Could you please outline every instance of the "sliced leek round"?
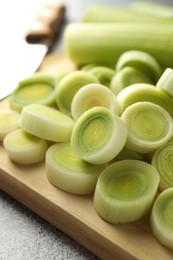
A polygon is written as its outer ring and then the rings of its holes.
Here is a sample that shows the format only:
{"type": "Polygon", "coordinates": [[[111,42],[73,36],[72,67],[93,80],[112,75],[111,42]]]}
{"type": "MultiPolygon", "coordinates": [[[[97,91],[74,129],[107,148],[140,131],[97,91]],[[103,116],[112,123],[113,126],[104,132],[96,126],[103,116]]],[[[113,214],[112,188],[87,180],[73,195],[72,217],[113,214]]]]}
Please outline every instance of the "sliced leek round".
{"type": "Polygon", "coordinates": [[[110,83],[116,72],[115,69],[109,67],[103,66],[99,65],[101,66],[93,66],[92,68],[88,69],[88,72],[92,74],[98,79],[99,83],[100,83],[108,87],[110,87],[110,83]]]}
{"type": "Polygon", "coordinates": [[[156,87],[158,87],[164,90],[166,93],[172,97],[173,97],[173,69],[171,68],[167,68],[163,73],[159,79],[156,85],[156,87]]]}
{"type": "Polygon", "coordinates": [[[136,160],[123,160],[121,161],[115,162],[108,166],[100,175],[97,182],[95,191],[94,196],[94,206],[98,214],[102,218],[106,221],[113,224],[120,223],[126,223],[138,220],[148,213],[150,210],[156,194],[158,188],[159,180],[159,176],[155,168],[149,164],[145,162],[136,160]]]}
{"type": "Polygon", "coordinates": [[[80,89],[78,91],[75,95],[72,101],[71,108],[72,117],[76,120],[86,111],[93,107],[98,106],[102,106],[107,108],[114,113],[118,115],[122,114],[121,113],[120,106],[117,99],[115,95],[113,95],[111,90],[105,86],[99,83],[92,83],[86,85],[80,89]]]}
{"type": "Polygon", "coordinates": [[[151,215],[151,225],[152,231],[154,235],[160,243],[168,248],[173,250],[173,187],[167,189],[159,194],[153,205],[151,215]]]}
{"type": "Polygon", "coordinates": [[[94,107],[83,113],[79,119],[76,122],[72,132],[71,141],[72,146],[77,155],[84,160],[94,164],[102,164],[108,162],[114,158],[122,149],[125,145],[127,137],[127,129],[124,123],[120,118],[105,107],[94,107]]]}
{"type": "Polygon", "coordinates": [[[108,164],[100,165],[94,165],[86,162],[77,156],[71,147],[70,143],[59,143],[55,144],[48,149],[46,155],[46,160],[45,164],[46,168],[46,174],[49,181],[56,187],[64,191],[75,194],[86,194],[93,193],[95,189],[96,184],[98,177],[102,171],[108,164]]]}
{"type": "Polygon", "coordinates": [[[56,79],[52,76],[40,73],[36,73],[32,75],[32,76],[22,80],[18,83],[18,85],[12,93],[10,97],[10,107],[14,110],[21,112],[22,108],[27,105],[31,104],[36,103],[47,105],[51,105],[50,106],[55,104],[55,95],[56,79]]]}
{"type": "Polygon", "coordinates": [[[60,110],[64,113],[70,116],[71,116],[71,103],[74,96],[79,89],[85,85],[91,83],[98,83],[98,81],[96,77],[89,73],[84,71],[75,71],[71,72],[63,78],[59,84],[57,89],[56,92],[56,103],[59,109],[60,110]]]}
{"type": "Polygon", "coordinates": [[[9,158],[13,161],[17,163],[24,164],[31,164],[36,163],[44,159],[45,158],[45,154],[48,147],[48,145],[46,141],[41,139],[26,132],[21,129],[18,129],[11,132],[4,138],[3,144],[7,152],[9,158]]]}
{"type": "Polygon", "coordinates": [[[173,120],[168,112],[158,105],[154,104],[150,102],[138,102],[133,104],[126,109],[123,113],[121,117],[126,126],[128,130],[128,136],[126,144],[126,148],[142,153],[149,153],[155,150],[168,141],[169,141],[173,134],[173,120]]]}
{"type": "Polygon", "coordinates": [[[145,101],[154,103],[159,105],[169,112],[172,117],[173,115],[173,102],[171,97],[165,93],[165,91],[160,88],[157,88],[153,85],[145,83],[137,83],[129,86],[122,90],[117,96],[118,99],[122,110],[123,111],[130,105],[137,102],[145,101]]]}
{"type": "Polygon", "coordinates": [[[118,95],[120,91],[130,85],[137,83],[147,83],[152,84],[153,82],[150,78],[141,71],[138,69],[134,67],[127,66],[125,67],[124,67],[114,75],[110,83],[110,88],[115,95],[118,95]]]}
{"type": "Polygon", "coordinates": [[[126,66],[131,66],[141,70],[143,72],[151,78],[155,82],[157,81],[161,74],[161,68],[159,62],[151,55],[149,53],[137,50],[129,50],[131,51],[127,51],[121,54],[116,64],[116,69],[119,70],[126,66]]]}
{"type": "Polygon", "coordinates": [[[160,190],[164,190],[168,188],[173,187],[173,142],[167,142],[162,146],[160,147],[154,152],[151,163],[157,170],[160,176],[160,182],[159,186],[160,190]]]}
{"type": "Polygon", "coordinates": [[[9,133],[12,131],[17,129],[18,127],[19,129],[19,122],[20,114],[18,112],[8,109],[3,109],[5,110],[0,110],[0,141],[3,141],[4,137],[9,133]]]}
{"type": "Polygon", "coordinates": [[[55,142],[67,142],[70,140],[72,131],[74,124],[74,120],[56,109],[46,106],[39,104],[30,104],[32,105],[25,106],[22,111],[21,116],[20,123],[20,127],[24,130],[34,135],[43,139],[55,142]]]}

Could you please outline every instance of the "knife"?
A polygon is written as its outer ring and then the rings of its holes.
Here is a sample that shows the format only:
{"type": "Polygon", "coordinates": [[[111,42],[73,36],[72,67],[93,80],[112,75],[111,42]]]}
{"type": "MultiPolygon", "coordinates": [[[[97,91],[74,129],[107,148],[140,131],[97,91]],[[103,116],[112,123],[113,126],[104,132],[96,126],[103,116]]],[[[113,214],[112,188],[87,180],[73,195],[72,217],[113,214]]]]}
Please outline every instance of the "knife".
{"type": "Polygon", "coordinates": [[[37,71],[45,55],[50,52],[54,45],[60,33],[63,23],[65,19],[65,6],[63,1],[50,1],[42,7],[39,12],[35,18],[31,23],[28,30],[25,35],[19,39],[21,41],[17,42],[11,49],[8,45],[8,63],[7,60],[7,54],[4,50],[6,47],[1,48],[0,59],[4,64],[5,67],[8,66],[8,70],[1,68],[0,79],[0,101],[9,95],[17,87],[18,82],[24,78],[31,76],[35,71],[37,71]]]}

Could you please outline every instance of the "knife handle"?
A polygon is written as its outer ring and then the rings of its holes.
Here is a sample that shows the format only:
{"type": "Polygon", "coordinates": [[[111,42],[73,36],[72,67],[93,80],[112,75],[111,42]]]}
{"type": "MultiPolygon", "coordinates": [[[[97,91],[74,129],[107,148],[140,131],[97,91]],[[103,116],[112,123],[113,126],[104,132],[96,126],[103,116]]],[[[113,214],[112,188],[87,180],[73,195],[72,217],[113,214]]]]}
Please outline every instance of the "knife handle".
{"type": "Polygon", "coordinates": [[[50,1],[44,6],[43,6],[38,14],[31,24],[31,25],[26,35],[26,41],[29,43],[35,43],[46,42],[49,48],[50,48],[53,43],[60,32],[60,30],[65,19],[65,6],[63,2],[64,1],[60,1],[56,0],[57,1],[50,1]]]}

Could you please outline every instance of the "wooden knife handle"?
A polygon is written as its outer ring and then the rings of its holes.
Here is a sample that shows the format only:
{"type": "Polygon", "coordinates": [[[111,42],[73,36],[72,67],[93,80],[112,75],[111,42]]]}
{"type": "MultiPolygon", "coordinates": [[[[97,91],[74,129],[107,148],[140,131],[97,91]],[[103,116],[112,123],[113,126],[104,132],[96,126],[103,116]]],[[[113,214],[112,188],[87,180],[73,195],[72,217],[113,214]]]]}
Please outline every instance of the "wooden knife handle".
{"type": "Polygon", "coordinates": [[[65,19],[65,6],[63,2],[64,1],[60,1],[56,0],[57,1],[50,1],[44,6],[42,8],[36,17],[31,24],[31,25],[26,35],[26,41],[30,43],[46,42],[49,46],[53,43],[60,32],[63,23],[65,19]]]}

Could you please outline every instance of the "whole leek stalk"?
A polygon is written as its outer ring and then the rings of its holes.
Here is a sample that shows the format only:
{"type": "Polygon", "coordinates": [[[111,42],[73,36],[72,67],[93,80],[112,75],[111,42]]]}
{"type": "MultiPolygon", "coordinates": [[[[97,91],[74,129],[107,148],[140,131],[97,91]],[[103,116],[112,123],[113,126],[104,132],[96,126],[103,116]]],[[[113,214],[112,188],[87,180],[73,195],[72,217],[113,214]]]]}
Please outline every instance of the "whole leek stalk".
{"type": "MultiPolygon", "coordinates": [[[[146,11],[149,9],[145,4],[145,6],[141,4],[142,5],[136,3],[136,4],[132,5],[132,9],[127,9],[119,7],[98,4],[94,4],[90,6],[87,9],[83,16],[82,21],[83,22],[98,22],[96,23],[103,22],[135,22],[139,23],[143,22],[148,23],[152,22],[153,23],[171,23],[173,22],[172,17],[167,15],[164,16],[154,15],[155,9],[155,5],[151,6],[152,11],[146,11]],[[141,9],[145,9],[142,13],[141,9]]],[[[162,13],[161,12],[157,6],[157,14],[158,12],[162,13]]],[[[164,12],[163,10],[163,12],[167,14],[167,11],[166,7],[164,12]]]]}
{"type": "Polygon", "coordinates": [[[159,24],[129,23],[122,23],[72,23],[67,26],[64,33],[64,43],[65,51],[69,58],[75,63],[80,65],[90,63],[98,63],[115,64],[122,53],[129,50],[139,50],[144,51],[151,55],[159,62],[162,67],[173,67],[173,41],[171,40],[173,36],[173,28],[172,24],[159,24]]]}

